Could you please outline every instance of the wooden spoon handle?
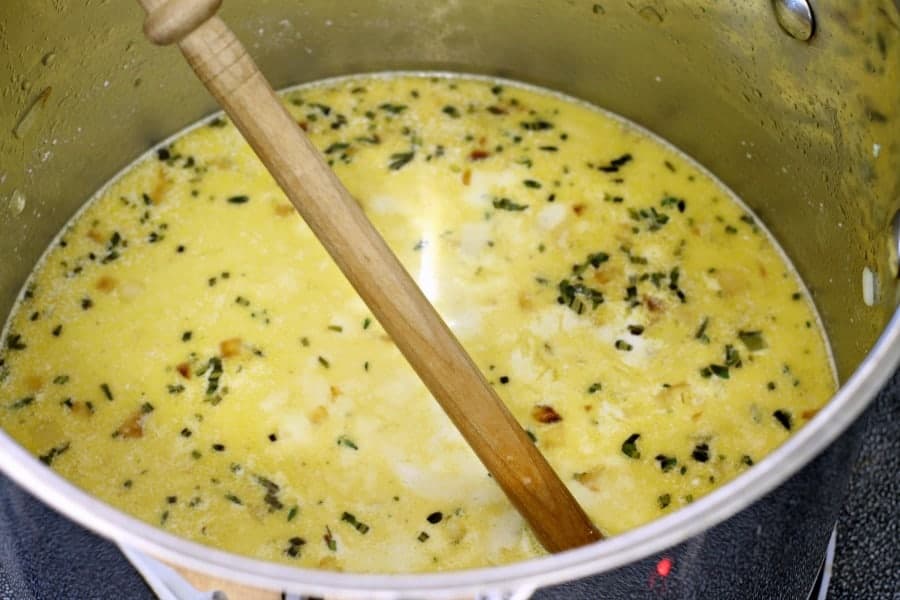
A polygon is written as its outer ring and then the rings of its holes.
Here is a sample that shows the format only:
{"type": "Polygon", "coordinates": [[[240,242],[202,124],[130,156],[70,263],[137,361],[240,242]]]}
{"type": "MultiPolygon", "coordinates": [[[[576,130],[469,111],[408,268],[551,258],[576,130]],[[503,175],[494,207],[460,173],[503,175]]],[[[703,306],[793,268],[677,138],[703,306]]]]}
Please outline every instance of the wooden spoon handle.
{"type": "Polygon", "coordinates": [[[148,14],[144,29],[152,41],[163,43],[175,41],[202,82],[217,99],[328,252],[523,517],[547,550],[557,552],[600,540],[601,535],[498,396],[359,207],[297,125],[230,29],[214,13],[220,0],[138,0],[148,14]]]}

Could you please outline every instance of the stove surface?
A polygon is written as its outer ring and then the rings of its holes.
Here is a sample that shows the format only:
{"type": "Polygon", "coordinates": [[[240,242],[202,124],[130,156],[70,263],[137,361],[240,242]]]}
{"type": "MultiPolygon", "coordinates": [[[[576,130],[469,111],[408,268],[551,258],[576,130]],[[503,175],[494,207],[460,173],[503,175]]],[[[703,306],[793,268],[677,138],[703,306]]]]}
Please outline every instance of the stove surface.
{"type": "MultiPolygon", "coordinates": [[[[131,600],[153,600],[154,594],[115,546],[65,519],[0,475],[0,598],[20,600],[68,598],[127,598],[131,600]]],[[[900,501],[900,374],[899,370],[867,413],[869,428],[855,467],[848,498],[837,525],[837,547],[827,599],[900,600],[900,501]]],[[[534,598],[538,600],[596,600],[598,591],[591,578],[538,591],[534,598]]],[[[821,597],[816,590],[811,598],[821,597]]]]}

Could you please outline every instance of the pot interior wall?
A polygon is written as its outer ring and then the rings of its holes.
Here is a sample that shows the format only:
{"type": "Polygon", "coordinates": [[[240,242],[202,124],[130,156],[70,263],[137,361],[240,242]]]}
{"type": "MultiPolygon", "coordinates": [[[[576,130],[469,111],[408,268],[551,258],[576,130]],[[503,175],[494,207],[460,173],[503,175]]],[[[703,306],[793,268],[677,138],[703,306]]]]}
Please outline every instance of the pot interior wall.
{"type": "MultiPolygon", "coordinates": [[[[895,81],[900,64],[900,12],[892,0],[846,0],[816,3],[817,31],[810,42],[796,41],[780,29],[769,2],[652,0],[562,1],[506,0],[424,3],[405,0],[342,1],[259,0],[227,3],[221,12],[277,87],[339,74],[390,69],[441,69],[507,76],[561,90],[628,117],[663,136],[699,160],[742,196],[773,230],[811,288],[830,335],[841,377],[846,378],[862,360],[893,312],[895,270],[888,257],[890,220],[900,200],[900,88],[895,81]],[[861,281],[864,267],[873,270],[881,284],[875,306],[864,305],[861,281]]],[[[214,104],[173,49],[152,48],[141,36],[142,15],[135,2],[5,1],[0,6],[0,81],[2,86],[0,158],[0,315],[6,315],[34,262],[65,221],[103,183],[153,143],[214,110],[214,104]],[[42,91],[46,97],[18,138],[10,134],[42,91]]]]}

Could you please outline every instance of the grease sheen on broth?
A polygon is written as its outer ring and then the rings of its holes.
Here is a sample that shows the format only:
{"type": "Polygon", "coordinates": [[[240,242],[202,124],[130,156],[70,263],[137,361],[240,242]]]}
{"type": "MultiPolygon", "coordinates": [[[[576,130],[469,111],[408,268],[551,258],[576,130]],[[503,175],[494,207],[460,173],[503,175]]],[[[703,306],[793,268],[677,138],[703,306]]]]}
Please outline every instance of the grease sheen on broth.
{"type": "MultiPolygon", "coordinates": [[[[519,517],[230,123],[216,117],[149,155],[114,181],[69,225],[31,278],[7,327],[0,367],[0,425],[34,454],[79,486],[152,524],[212,546],[289,564],[366,573],[443,570],[513,562],[541,553],[519,517]]],[[[395,76],[341,80],[286,92],[287,105],[597,525],[611,536],[685,506],[750,467],[810,419],[836,389],[826,343],[802,284],[755,217],[696,164],[637,128],[597,110],[538,90],[480,80],[395,76]]]]}

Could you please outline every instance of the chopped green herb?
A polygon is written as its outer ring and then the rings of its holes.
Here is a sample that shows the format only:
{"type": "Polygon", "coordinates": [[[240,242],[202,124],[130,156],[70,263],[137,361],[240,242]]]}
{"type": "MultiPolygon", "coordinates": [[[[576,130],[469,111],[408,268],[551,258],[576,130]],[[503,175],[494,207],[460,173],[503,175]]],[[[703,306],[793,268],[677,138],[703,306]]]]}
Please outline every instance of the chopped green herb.
{"type": "Polygon", "coordinates": [[[422,530],[417,537],[418,541],[422,542],[423,543],[429,539],[429,534],[423,531],[422,530]]]}
{"type": "Polygon", "coordinates": [[[53,383],[56,385],[63,385],[67,383],[70,379],[71,378],[67,375],[59,375],[55,377],[54,376],[53,383]]]}
{"type": "Polygon", "coordinates": [[[456,107],[449,105],[443,107],[442,112],[452,118],[457,119],[461,116],[459,111],[456,107]]]}
{"type": "Polygon", "coordinates": [[[695,446],[691,454],[692,458],[698,462],[704,463],[709,460],[709,449],[708,444],[704,442],[705,443],[700,443],[695,446]]]}
{"type": "Polygon", "coordinates": [[[546,130],[553,129],[553,124],[547,121],[543,120],[534,120],[536,121],[525,122],[521,122],[520,125],[523,129],[530,131],[541,131],[546,130]]]}
{"type": "Polygon", "coordinates": [[[412,161],[415,155],[415,151],[410,151],[408,152],[395,153],[390,155],[389,169],[394,170],[399,170],[412,161]]]}
{"type": "Polygon", "coordinates": [[[11,333],[7,336],[6,345],[9,350],[15,350],[19,351],[27,348],[27,346],[22,340],[22,336],[19,334],[13,334],[11,333]]]}
{"type": "Polygon", "coordinates": [[[632,154],[627,153],[611,160],[608,164],[602,165],[597,167],[597,170],[608,173],[618,173],[619,169],[633,160],[632,154]]]}
{"type": "Polygon", "coordinates": [[[243,204],[249,202],[249,197],[246,195],[237,195],[228,198],[226,202],[233,204],[243,204]]]}
{"type": "Polygon", "coordinates": [[[629,215],[632,220],[637,221],[646,221],[648,229],[648,231],[654,232],[659,230],[670,221],[667,214],[658,212],[654,206],[647,209],[629,209],[629,215]]]}
{"type": "Polygon", "coordinates": [[[295,558],[300,555],[302,546],[306,544],[306,542],[303,538],[296,536],[289,539],[289,546],[285,550],[285,554],[293,558],[295,558]]]}
{"type": "Polygon", "coordinates": [[[706,334],[706,330],[710,321],[709,317],[705,317],[701,323],[694,336],[694,338],[706,344],[710,342],[709,338],[706,334]]]}
{"type": "Polygon", "coordinates": [[[729,379],[730,375],[728,366],[712,364],[700,370],[701,376],[705,378],[710,378],[713,374],[722,379],[729,379]]]}
{"type": "Polygon", "coordinates": [[[70,446],[70,442],[66,442],[52,448],[46,453],[39,456],[39,460],[48,466],[52,465],[53,461],[60,455],[66,452],[70,446]]]}
{"type": "Polygon", "coordinates": [[[369,328],[372,322],[372,318],[366,317],[363,321],[362,328],[365,330],[369,328]]]}
{"type": "Polygon", "coordinates": [[[677,208],[681,213],[685,212],[686,204],[684,200],[676,197],[670,196],[666,196],[661,202],[661,206],[665,208],[668,207],[673,207],[677,208]]]}
{"type": "Polygon", "coordinates": [[[767,343],[763,337],[762,332],[757,330],[758,331],[739,331],[738,337],[750,352],[756,352],[768,348],[767,343]]]}
{"type": "Polygon", "coordinates": [[[596,252],[588,255],[585,262],[573,265],[572,270],[574,276],[581,276],[587,268],[589,266],[590,266],[596,269],[609,260],[609,255],[604,252],[596,252]]]}
{"type": "Polygon", "coordinates": [[[364,523],[357,520],[355,516],[345,511],[342,515],[341,520],[348,523],[354,527],[358,532],[362,534],[366,534],[370,529],[368,525],[364,523]]]}
{"type": "Polygon", "coordinates": [[[664,455],[665,454],[660,454],[655,457],[655,460],[659,463],[660,469],[664,472],[668,472],[672,470],[677,464],[677,458],[664,455]]]}
{"type": "Polygon", "coordinates": [[[527,179],[522,182],[526,187],[534,189],[539,189],[543,186],[542,185],[539,181],[531,179],[527,179]]]}
{"type": "Polygon", "coordinates": [[[790,412],[780,409],[773,412],[774,417],[786,430],[790,431],[792,428],[792,416],[790,412]]]}
{"type": "Polygon", "coordinates": [[[493,198],[492,203],[494,208],[500,210],[513,211],[525,211],[530,205],[516,203],[508,198],[504,197],[502,198],[493,198]]]}
{"type": "Polygon", "coordinates": [[[731,345],[725,345],[725,365],[729,367],[742,368],[742,362],[738,351],[731,345]]]}
{"type": "Polygon", "coordinates": [[[632,307],[639,305],[640,303],[637,296],[637,287],[633,285],[626,287],[626,295],[624,299],[625,301],[629,302],[632,307]]]}
{"type": "Polygon", "coordinates": [[[223,373],[223,368],[221,359],[215,356],[210,359],[208,364],[209,372],[207,383],[206,395],[209,396],[215,394],[219,387],[221,377],[223,373]]]}
{"type": "Polygon", "coordinates": [[[269,511],[273,512],[284,508],[283,504],[278,497],[278,494],[281,487],[266,477],[256,475],[255,478],[258,484],[262,486],[265,490],[264,502],[269,506],[269,511]]]}
{"type": "Polygon", "coordinates": [[[17,410],[25,407],[33,403],[35,399],[33,396],[27,396],[15,401],[9,405],[9,408],[13,410],[17,410]]]}
{"type": "Polygon", "coordinates": [[[110,387],[107,383],[101,383],[100,387],[104,395],[108,401],[114,400],[114,397],[110,387]]]}
{"type": "Polygon", "coordinates": [[[621,445],[621,449],[624,454],[630,458],[635,459],[639,459],[641,456],[636,444],[637,440],[641,437],[639,433],[634,433],[627,438],[621,445]]]}
{"type": "Polygon", "coordinates": [[[242,505],[243,503],[240,498],[233,494],[229,493],[227,493],[224,497],[231,502],[237,505],[242,505]]]}
{"type": "Polygon", "coordinates": [[[323,541],[324,540],[329,550],[333,551],[333,552],[337,550],[337,542],[333,537],[330,528],[326,525],[326,532],[323,537],[323,541]]]}
{"type": "Polygon", "coordinates": [[[341,142],[335,142],[328,146],[324,151],[325,155],[331,154],[345,150],[351,146],[347,143],[341,142]]]}
{"type": "Polygon", "coordinates": [[[310,103],[309,106],[316,108],[320,110],[324,116],[328,116],[331,112],[331,107],[320,103],[310,103]]]}
{"type": "Polygon", "coordinates": [[[407,109],[407,105],[388,103],[384,103],[378,106],[380,109],[394,115],[397,115],[403,112],[407,109]]]}
{"type": "Polygon", "coordinates": [[[631,351],[633,348],[632,344],[620,339],[615,341],[615,349],[622,351],[631,351]]]}
{"type": "Polygon", "coordinates": [[[356,443],[351,439],[345,435],[342,435],[337,438],[337,445],[341,445],[354,450],[358,450],[359,449],[356,443]]]}
{"type": "Polygon", "coordinates": [[[317,356],[317,360],[320,365],[325,368],[330,368],[330,362],[325,358],[321,356],[317,356]]]}
{"type": "Polygon", "coordinates": [[[293,520],[297,515],[299,511],[299,509],[297,506],[293,506],[288,512],[286,520],[289,522],[293,520]]]}
{"type": "Polygon", "coordinates": [[[602,390],[602,384],[599,382],[593,382],[587,389],[587,393],[590,394],[594,394],[597,392],[602,390]]]}
{"type": "Polygon", "coordinates": [[[606,252],[597,252],[588,255],[585,262],[573,265],[572,273],[568,279],[561,280],[558,285],[559,294],[557,302],[568,306],[578,314],[582,314],[585,308],[585,300],[590,301],[594,310],[604,301],[602,292],[587,286],[583,284],[583,275],[589,266],[596,269],[610,258],[606,252]]]}
{"type": "Polygon", "coordinates": [[[559,296],[557,298],[557,303],[566,305],[578,314],[583,314],[585,307],[585,300],[590,301],[593,309],[595,309],[605,301],[601,291],[591,288],[581,283],[573,284],[566,280],[561,280],[558,285],[559,296]]]}

